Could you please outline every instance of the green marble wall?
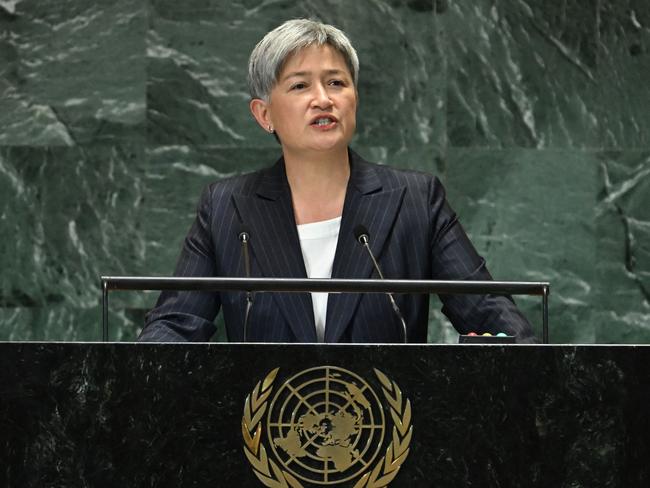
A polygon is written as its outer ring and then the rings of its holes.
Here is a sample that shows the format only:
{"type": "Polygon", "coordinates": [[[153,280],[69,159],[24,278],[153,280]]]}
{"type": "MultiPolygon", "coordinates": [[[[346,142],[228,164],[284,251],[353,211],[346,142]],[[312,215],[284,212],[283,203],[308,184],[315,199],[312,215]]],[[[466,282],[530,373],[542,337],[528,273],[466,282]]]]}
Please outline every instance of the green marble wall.
{"type": "MultiPolygon", "coordinates": [[[[497,279],[551,280],[551,339],[555,342],[646,342],[650,341],[650,89],[650,4],[645,0],[594,2],[590,0],[445,0],[279,1],[239,0],[140,1],[4,0],[0,2],[0,340],[95,340],[99,338],[99,274],[171,274],[182,239],[191,222],[200,188],[216,178],[269,165],[279,153],[276,142],[256,127],[248,113],[245,75],[248,53],[263,34],[289,17],[315,16],[345,29],[359,51],[361,62],[359,129],[353,146],[369,159],[436,173],[445,181],[451,202],[497,279]]],[[[145,309],[153,303],[155,294],[115,293],[111,305],[112,340],[131,340],[137,335],[145,309]]],[[[432,313],[431,341],[454,342],[457,338],[438,312],[432,313]]],[[[519,299],[539,330],[539,300],[519,299]]]]}

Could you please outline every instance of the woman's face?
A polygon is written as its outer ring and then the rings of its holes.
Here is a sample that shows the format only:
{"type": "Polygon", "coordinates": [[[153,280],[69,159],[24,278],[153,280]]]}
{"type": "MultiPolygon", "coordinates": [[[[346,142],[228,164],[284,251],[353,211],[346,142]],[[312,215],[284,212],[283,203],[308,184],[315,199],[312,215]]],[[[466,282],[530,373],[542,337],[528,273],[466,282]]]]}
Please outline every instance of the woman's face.
{"type": "Polygon", "coordinates": [[[277,133],[284,150],[299,153],[345,149],[354,135],[356,124],[357,95],[351,75],[343,56],[333,47],[326,44],[320,46],[310,46],[299,51],[287,59],[275,85],[271,92],[269,101],[266,105],[266,115],[269,123],[277,133]]]}

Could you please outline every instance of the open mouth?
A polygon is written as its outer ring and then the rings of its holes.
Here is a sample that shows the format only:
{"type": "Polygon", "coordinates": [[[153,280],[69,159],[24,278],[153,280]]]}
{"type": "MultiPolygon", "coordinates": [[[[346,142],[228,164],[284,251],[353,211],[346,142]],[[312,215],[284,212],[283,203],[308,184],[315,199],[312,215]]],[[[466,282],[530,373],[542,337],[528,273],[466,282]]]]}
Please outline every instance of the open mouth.
{"type": "Polygon", "coordinates": [[[310,125],[320,128],[327,128],[333,126],[337,121],[336,117],[330,116],[321,116],[314,119],[313,119],[310,125]]]}

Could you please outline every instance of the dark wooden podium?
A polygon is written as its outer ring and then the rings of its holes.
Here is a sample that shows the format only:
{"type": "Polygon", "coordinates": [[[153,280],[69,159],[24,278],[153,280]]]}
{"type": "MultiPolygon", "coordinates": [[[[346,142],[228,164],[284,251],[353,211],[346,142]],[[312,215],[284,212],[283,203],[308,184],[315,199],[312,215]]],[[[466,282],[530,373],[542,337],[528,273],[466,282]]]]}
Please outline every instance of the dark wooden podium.
{"type": "Polygon", "coordinates": [[[357,346],[190,344],[4,343],[0,345],[0,487],[262,487],[267,468],[267,486],[327,486],[372,486],[372,479],[394,476],[390,487],[650,487],[649,455],[650,349],[646,346],[436,345],[357,346]],[[260,464],[262,448],[267,456],[260,464]]]}

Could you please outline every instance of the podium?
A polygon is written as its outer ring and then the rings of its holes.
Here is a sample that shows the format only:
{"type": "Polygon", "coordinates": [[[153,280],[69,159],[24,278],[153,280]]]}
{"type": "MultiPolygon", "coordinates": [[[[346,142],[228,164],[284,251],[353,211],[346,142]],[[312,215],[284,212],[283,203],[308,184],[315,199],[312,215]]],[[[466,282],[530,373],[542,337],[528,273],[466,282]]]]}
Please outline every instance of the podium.
{"type": "Polygon", "coordinates": [[[41,486],[144,487],[374,486],[369,482],[391,476],[391,487],[451,487],[648,486],[650,375],[650,347],[641,346],[455,345],[144,344],[118,343],[1,343],[0,348],[0,486],[21,488],[41,486]]]}

